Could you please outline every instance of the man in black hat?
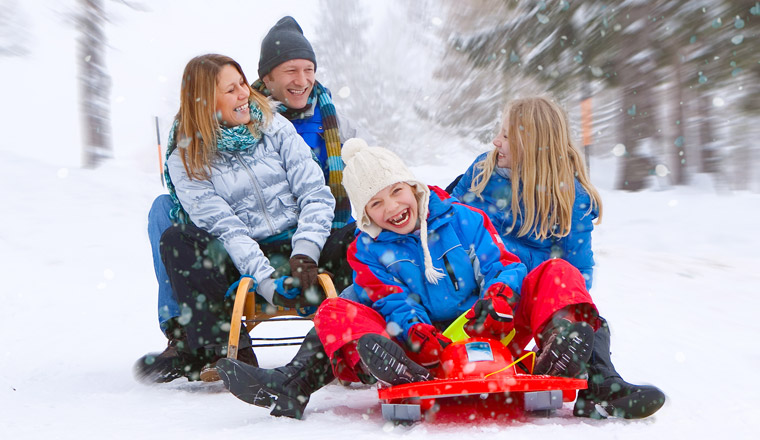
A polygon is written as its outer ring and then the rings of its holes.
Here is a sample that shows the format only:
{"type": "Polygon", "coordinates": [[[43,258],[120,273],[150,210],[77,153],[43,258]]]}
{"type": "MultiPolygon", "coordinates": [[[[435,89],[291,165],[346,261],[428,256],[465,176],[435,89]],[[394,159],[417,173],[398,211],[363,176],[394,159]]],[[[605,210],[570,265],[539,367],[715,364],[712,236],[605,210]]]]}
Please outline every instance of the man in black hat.
{"type": "Polygon", "coordinates": [[[335,218],[333,224],[333,229],[345,227],[350,217],[350,206],[341,183],[343,165],[340,150],[342,143],[349,138],[357,136],[356,129],[352,128],[346,118],[338,115],[333,104],[330,91],[315,79],[317,65],[316,56],[310,43],[304,36],[301,28],[293,17],[287,16],[279,20],[270,30],[262,41],[258,68],[259,78],[252,86],[266,95],[270,96],[280,103],[279,112],[293,123],[297,131],[311,148],[322,166],[326,181],[336,199],[335,218]]]}

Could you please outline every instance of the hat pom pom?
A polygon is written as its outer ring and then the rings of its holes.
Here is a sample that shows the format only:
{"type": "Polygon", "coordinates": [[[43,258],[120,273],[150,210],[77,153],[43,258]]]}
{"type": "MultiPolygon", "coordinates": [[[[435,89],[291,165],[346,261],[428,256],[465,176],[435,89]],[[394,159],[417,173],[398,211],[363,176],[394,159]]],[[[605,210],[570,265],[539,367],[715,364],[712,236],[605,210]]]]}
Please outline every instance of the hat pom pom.
{"type": "Polygon", "coordinates": [[[343,161],[346,162],[350,161],[354,156],[362,150],[369,147],[366,141],[360,138],[351,138],[344,143],[341,151],[342,153],[343,161]]]}

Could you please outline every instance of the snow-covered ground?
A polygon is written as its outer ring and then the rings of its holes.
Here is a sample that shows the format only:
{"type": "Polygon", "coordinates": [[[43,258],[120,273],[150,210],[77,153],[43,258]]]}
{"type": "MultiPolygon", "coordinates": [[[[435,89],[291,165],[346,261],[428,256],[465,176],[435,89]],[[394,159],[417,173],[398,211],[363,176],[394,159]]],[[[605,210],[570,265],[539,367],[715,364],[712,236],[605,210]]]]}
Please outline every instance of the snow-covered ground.
{"type": "MultiPolygon", "coordinates": [[[[760,275],[760,241],[755,233],[760,212],[760,195],[744,193],[716,194],[709,186],[628,193],[610,190],[615,165],[610,159],[592,161],[593,178],[603,192],[605,218],[593,234],[597,263],[593,296],[613,330],[613,360],[628,381],[657,384],[668,394],[668,403],[655,416],[641,421],[579,419],[572,416],[569,403],[552,417],[512,423],[424,424],[397,427],[382,420],[374,388],[330,385],[313,395],[304,421],[271,418],[266,410],[240,402],[217,384],[189,383],[183,380],[151,387],[134,382],[130,367],[145,352],[162,350],[166,343],[156,323],[156,288],[146,230],[147,210],[153,198],[163,192],[156,169],[151,120],[155,113],[167,118],[174,112],[178,78],[188,57],[211,49],[183,45],[179,56],[139,43],[144,38],[129,21],[139,14],[125,12],[113,42],[115,158],[96,171],[78,169],[78,142],[73,65],[73,31],[62,30],[38,42],[30,58],[2,60],[0,94],[3,98],[0,168],[0,435],[3,439],[70,438],[356,438],[551,438],[755,438],[760,428],[755,405],[760,389],[755,374],[760,365],[757,343],[760,275]],[[139,53],[151,61],[167,55],[166,68],[149,72],[159,85],[136,79],[147,69],[145,63],[132,65],[126,59],[139,53]],[[138,105],[140,81],[166,108],[138,105]]],[[[414,167],[421,179],[443,186],[466,167],[475,155],[457,151],[453,145],[441,145],[435,153],[449,152],[451,161],[414,167]]],[[[282,365],[296,352],[294,347],[259,350],[262,366],[282,365]]],[[[262,29],[246,37],[256,47],[265,29],[284,13],[299,14],[283,7],[261,16],[262,29]]],[[[256,334],[304,333],[309,324],[263,325],[256,329],[256,334]]],[[[50,9],[43,8],[28,17],[38,29],[58,23],[50,9]]],[[[253,73],[257,50],[242,65],[253,73]]],[[[157,8],[165,13],[178,3],[165,1],[157,8]]],[[[172,19],[153,19],[155,26],[172,26],[172,19]]],[[[177,36],[164,28],[162,41],[177,36]]],[[[177,20],[192,16],[184,9],[177,20]]],[[[236,55],[223,47],[215,51],[236,55]]]]}

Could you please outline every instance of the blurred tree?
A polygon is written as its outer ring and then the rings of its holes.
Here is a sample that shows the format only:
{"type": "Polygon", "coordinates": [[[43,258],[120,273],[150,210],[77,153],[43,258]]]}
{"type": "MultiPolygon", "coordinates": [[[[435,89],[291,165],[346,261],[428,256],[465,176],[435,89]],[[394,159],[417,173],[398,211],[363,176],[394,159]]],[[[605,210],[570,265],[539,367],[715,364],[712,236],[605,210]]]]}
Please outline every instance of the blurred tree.
{"type": "MultiPolygon", "coordinates": [[[[516,14],[514,4],[499,0],[472,0],[466,2],[447,0],[438,3],[441,24],[436,33],[436,38],[444,49],[440,56],[440,60],[433,73],[433,77],[443,85],[426,106],[419,106],[418,112],[427,119],[447,127],[451,127],[461,136],[476,138],[479,142],[488,143],[492,139],[504,104],[508,97],[530,90],[537,92],[544,88],[532,75],[512,75],[509,68],[499,69],[493,67],[488,60],[484,62],[472,62],[457,36],[470,35],[482,30],[499,26],[516,14]]],[[[509,62],[519,63],[514,53],[509,62]]],[[[508,55],[500,51],[492,57],[508,55]]]]}
{"type": "Polygon", "coordinates": [[[25,56],[29,53],[28,44],[29,36],[27,30],[27,21],[18,7],[16,0],[0,0],[0,56],[25,56]]]}
{"type": "MultiPolygon", "coordinates": [[[[696,152],[701,168],[691,167],[696,171],[717,171],[728,147],[737,141],[715,135],[717,117],[712,115],[715,97],[739,86],[743,92],[738,99],[746,113],[759,106],[757,72],[760,68],[757,39],[760,3],[748,0],[684,0],[664,1],[622,0],[554,1],[475,0],[449,8],[448,25],[454,34],[447,54],[461,61],[465,57],[470,65],[480,71],[502,72],[495,87],[487,88],[485,82],[467,84],[468,88],[479,89],[493,98],[510,92],[503,82],[525,83],[524,77],[533,78],[561,99],[581,83],[600,82],[604,89],[616,92],[618,134],[614,142],[626,146],[616,187],[635,191],[644,188],[657,163],[668,162],[673,184],[688,183],[687,151],[696,152]],[[663,106],[665,99],[670,103],[668,112],[663,106]],[[687,150],[689,140],[695,147],[687,150]],[[463,7],[472,9],[462,14],[463,7]]],[[[595,119],[607,120],[609,115],[595,115],[595,119]]],[[[470,98],[464,105],[478,102],[470,98]]]]}
{"type": "Polygon", "coordinates": [[[702,90],[698,102],[700,122],[700,138],[703,146],[700,157],[701,171],[715,173],[735,189],[748,189],[753,179],[760,184],[760,177],[757,173],[757,164],[760,151],[756,140],[760,133],[757,122],[760,115],[760,27],[760,2],[745,0],[720,1],[720,5],[706,10],[703,25],[692,38],[700,49],[693,62],[698,68],[694,88],[702,90]],[[713,108],[720,108],[719,116],[703,117],[713,108]]]}
{"type": "MultiPolygon", "coordinates": [[[[329,85],[338,91],[346,84],[351,95],[342,103],[381,139],[404,139],[410,134],[403,122],[415,116],[484,143],[491,139],[504,102],[516,96],[548,91],[567,105],[581,99],[581,89],[594,94],[594,130],[597,152],[620,154],[616,188],[639,191],[654,182],[651,176],[666,176],[673,185],[688,184],[693,172],[725,173],[726,161],[735,149],[743,150],[735,156],[752,158],[757,133],[757,115],[760,111],[760,62],[758,38],[759,3],[749,0],[685,0],[661,1],[629,0],[480,0],[394,3],[379,32],[367,29],[367,8],[346,0],[326,3],[323,23],[331,23],[319,34],[321,65],[330,65],[329,85]],[[747,129],[727,134],[727,127],[745,123],[747,129]],[[437,90],[430,90],[436,81],[444,84],[437,90]],[[429,27],[431,15],[439,23],[429,27]],[[434,73],[421,88],[429,71],[434,73]],[[721,102],[732,104],[717,110],[721,102]]],[[[753,161],[728,161],[748,168],[753,161]]],[[[567,113],[577,120],[577,110],[571,105],[567,113]]]]}
{"type": "Polygon", "coordinates": [[[84,168],[96,168],[104,159],[112,156],[110,116],[110,95],[111,79],[105,64],[106,48],[106,38],[104,29],[106,20],[103,0],[78,0],[81,7],[77,22],[80,33],[77,52],[79,72],[80,106],[83,130],[82,160],[84,168]]]}
{"type": "Polygon", "coordinates": [[[548,2],[542,0],[521,2],[505,1],[502,10],[507,13],[496,26],[481,26],[477,32],[452,39],[457,50],[467,55],[471,63],[480,68],[504,71],[504,80],[526,76],[534,78],[561,100],[585,82],[601,79],[607,80],[608,86],[618,89],[619,111],[615,117],[619,129],[617,142],[625,146],[617,187],[630,190],[638,190],[646,187],[646,178],[653,173],[654,163],[643,144],[656,133],[655,102],[652,95],[652,88],[657,82],[656,73],[658,53],[650,32],[642,32],[652,7],[649,2],[626,1],[548,2]]]}
{"type": "Polygon", "coordinates": [[[317,22],[321,24],[313,41],[318,60],[318,78],[332,90],[337,110],[357,124],[378,144],[393,149],[410,161],[421,161],[426,153],[424,148],[411,148],[418,139],[430,134],[432,127],[422,127],[418,111],[425,106],[431,84],[432,66],[428,60],[436,58],[435,49],[440,47],[428,16],[432,2],[424,1],[409,2],[394,0],[378,14],[369,3],[352,0],[323,0],[320,16],[317,22]]]}

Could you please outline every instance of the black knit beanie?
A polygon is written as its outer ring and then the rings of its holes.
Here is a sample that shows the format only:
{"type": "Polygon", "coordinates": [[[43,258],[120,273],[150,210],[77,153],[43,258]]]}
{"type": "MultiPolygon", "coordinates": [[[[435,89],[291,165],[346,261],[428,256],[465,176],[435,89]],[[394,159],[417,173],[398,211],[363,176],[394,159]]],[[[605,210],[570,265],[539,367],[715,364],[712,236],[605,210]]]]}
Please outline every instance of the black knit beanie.
{"type": "Polygon", "coordinates": [[[260,55],[258,70],[259,78],[263,79],[272,69],[284,62],[295,59],[305,59],[313,62],[315,71],[317,66],[315,54],[310,43],[304,36],[301,28],[292,16],[286,16],[279,20],[269,31],[262,41],[260,55]]]}

